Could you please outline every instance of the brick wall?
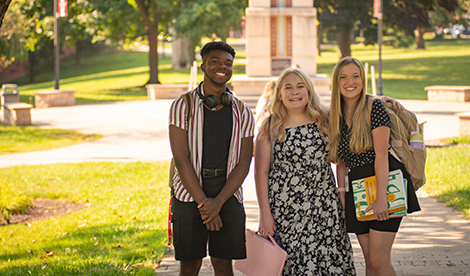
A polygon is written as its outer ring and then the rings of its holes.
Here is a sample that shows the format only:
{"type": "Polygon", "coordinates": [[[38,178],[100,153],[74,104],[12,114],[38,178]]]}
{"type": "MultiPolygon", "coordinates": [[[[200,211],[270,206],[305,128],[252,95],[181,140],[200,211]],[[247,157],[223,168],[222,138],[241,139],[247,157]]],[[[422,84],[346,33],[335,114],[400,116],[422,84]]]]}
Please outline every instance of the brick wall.
{"type": "Polygon", "coordinates": [[[276,56],[277,54],[277,17],[273,16],[272,15],[270,21],[271,21],[270,25],[271,25],[270,31],[271,41],[271,56],[276,56]]]}
{"type": "Polygon", "coordinates": [[[292,56],[292,16],[287,16],[286,19],[286,55],[290,57],[292,56]]]}

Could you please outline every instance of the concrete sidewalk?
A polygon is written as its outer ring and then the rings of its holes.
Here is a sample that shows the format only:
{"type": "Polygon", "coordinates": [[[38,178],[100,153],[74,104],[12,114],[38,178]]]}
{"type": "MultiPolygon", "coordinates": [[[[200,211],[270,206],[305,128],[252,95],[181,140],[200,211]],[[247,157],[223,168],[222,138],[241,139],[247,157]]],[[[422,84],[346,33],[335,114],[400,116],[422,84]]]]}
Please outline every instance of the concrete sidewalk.
{"type": "Polygon", "coordinates": [[[104,138],[91,142],[50,150],[23,153],[0,156],[0,167],[19,165],[25,165],[76,162],[101,161],[159,161],[171,159],[171,152],[168,137],[168,120],[169,108],[172,101],[168,100],[161,100],[157,101],[131,101],[49,108],[45,109],[31,109],[32,124],[44,128],[56,128],[73,130],[88,134],[93,133],[102,134],[104,138]]]}
{"type": "MultiPolygon", "coordinates": [[[[91,142],[58,149],[0,156],[0,167],[20,165],[45,164],[65,162],[106,161],[154,161],[169,160],[171,156],[168,139],[168,111],[172,100],[161,100],[157,101],[139,101],[84,105],[43,109],[33,109],[31,113],[33,124],[45,128],[59,128],[75,130],[85,133],[98,133],[103,135],[102,139],[91,142]]],[[[419,199],[423,210],[404,219],[393,248],[393,261],[398,275],[470,275],[470,223],[458,213],[420,192],[419,199]]],[[[420,122],[426,121],[424,135],[426,142],[442,138],[458,136],[458,113],[470,111],[470,103],[436,103],[425,101],[407,101],[403,100],[401,104],[416,113],[420,122]]],[[[256,230],[258,226],[258,212],[252,167],[244,183],[245,206],[247,214],[247,227],[256,230]]],[[[169,276],[178,275],[178,264],[169,253],[157,269],[157,274],[169,276]]],[[[351,235],[355,254],[355,261],[358,275],[364,275],[364,263],[357,240],[351,235]]],[[[200,275],[212,275],[210,263],[206,258],[200,275]]]]}

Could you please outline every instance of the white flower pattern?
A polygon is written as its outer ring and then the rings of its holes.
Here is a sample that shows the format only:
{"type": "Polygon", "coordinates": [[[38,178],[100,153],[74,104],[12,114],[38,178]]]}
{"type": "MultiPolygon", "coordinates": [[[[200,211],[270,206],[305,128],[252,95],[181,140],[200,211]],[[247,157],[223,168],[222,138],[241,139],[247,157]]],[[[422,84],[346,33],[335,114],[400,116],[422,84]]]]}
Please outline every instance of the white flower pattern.
{"type": "Polygon", "coordinates": [[[334,180],[330,164],[327,160],[328,155],[327,140],[320,134],[316,123],[286,129],[286,139],[283,143],[275,142],[272,168],[269,175],[269,200],[281,245],[288,253],[283,275],[320,275],[324,276],[333,275],[356,275],[353,260],[353,252],[345,224],[344,213],[335,189],[334,180]]]}

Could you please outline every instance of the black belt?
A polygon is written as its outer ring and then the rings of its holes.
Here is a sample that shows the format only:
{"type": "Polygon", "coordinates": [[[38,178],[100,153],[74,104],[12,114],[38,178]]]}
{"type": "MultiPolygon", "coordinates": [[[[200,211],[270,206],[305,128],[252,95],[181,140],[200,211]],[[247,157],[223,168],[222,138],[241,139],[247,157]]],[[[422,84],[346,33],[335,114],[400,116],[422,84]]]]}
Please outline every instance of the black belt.
{"type": "Polygon", "coordinates": [[[205,178],[214,178],[224,176],[226,176],[226,169],[207,169],[203,168],[202,171],[202,176],[205,178]]]}

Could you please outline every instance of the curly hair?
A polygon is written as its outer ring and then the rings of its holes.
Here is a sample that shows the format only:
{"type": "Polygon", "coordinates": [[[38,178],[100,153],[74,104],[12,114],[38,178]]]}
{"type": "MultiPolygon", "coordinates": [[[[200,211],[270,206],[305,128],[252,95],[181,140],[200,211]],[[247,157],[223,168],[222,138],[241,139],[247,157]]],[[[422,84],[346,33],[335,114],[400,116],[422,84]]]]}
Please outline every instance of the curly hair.
{"type": "Polygon", "coordinates": [[[233,47],[226,43],[222,41],[212,41],[214,42],[210,42],[204,45],[200,52],[203,62],[206,55],[207,56],[208,53],[213,50],[220,50],[224,51],[228,53],[234,58],[236,53],[233,47]]]}

